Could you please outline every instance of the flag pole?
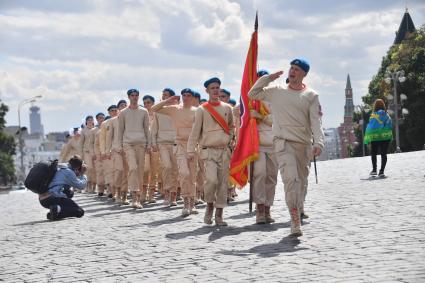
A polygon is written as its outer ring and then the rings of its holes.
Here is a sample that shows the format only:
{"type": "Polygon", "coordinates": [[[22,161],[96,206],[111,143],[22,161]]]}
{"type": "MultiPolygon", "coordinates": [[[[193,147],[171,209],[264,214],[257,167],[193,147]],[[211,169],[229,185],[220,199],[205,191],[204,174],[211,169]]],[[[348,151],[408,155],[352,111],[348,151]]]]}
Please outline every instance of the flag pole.
{"type": "MultiPolygon", "coordinates": [[[[249,212],[252,212],[253,196],[253,176],[254,166],[253,162],[250,162],[249,173],[249,184],[250,182],[249,191],[249,212]]],[[[256,14],[254,27],[255,31],[258,31],[258,11],[256,11],[256,14]]]]}

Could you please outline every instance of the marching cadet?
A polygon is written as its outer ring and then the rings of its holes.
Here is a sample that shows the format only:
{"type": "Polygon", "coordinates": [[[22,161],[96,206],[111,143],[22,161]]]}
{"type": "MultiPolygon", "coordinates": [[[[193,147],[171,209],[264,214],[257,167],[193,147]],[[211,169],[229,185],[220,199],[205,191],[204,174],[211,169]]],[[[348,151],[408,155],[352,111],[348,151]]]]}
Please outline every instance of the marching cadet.
{"type": "Polygon", "coordinates": [[[60,162],[65,163],[67,163],[72,156],[77,155],[78,155],[80,151],[79,148],[79,141],[80,137],[79,128],[77,127],[73,128],[73,132],[71,137],[65,145],[61,151],[60,156],[60,162]]]}
{"type": "Polygon", "coordinates": [[[95,156],[94,156],[96,172],[96,178],[98,190],[98,195],[99,197],[104,195],[105,187],[104,169],[103,166],[104,163],[101,155],[100,144],[100,129],[102,125],[102,124],[105,120],[105,116],[104,114],[100,112],[100,113],[96,114],[97,125],[98,126],[93,129],[94,133],[94,152],[95,156]]]}
{"type": "MultiPolygon", "coordinates": [[[[203,204],[203,187],[205,179],[205,168],[203,160],[200,158],[195,158],[197,159],[196,178],[196,198],[195,204],[198,205],[203,204]]],[[[201,98],[200,93],[195,91],[194,94],[194,100],[193,106],[197,108],[201,105],[201,98]]],[[[197,151],[199,154],[200,150],[199,145],[198,146],[197,151]]]]}
{"type": "Polygon", "coordinates": [[[196,190],[195,185],[195,159],[189,160],[186,152],[188,139],[193,125],[196,108],[192,106],[193,92],[190,88],[186,88],[181,91],[183,105],[176,105],[179,101],[180,97],[176,96],[172,96],[152,107],[152,111],[171,116],[176,132],[176,138],[174,151],[176,156],[180,181],[181,190],[184,202],[184,206],[182,210],[182,216],[186,217],[191,214],[198,214],[195,205],[196,190]]]}
{"type": "Polygon", "coordinates": [[[284,185],[286,203],[291,217],[291,235],[296,236],[302,236],[301,223],[301,214],[304,213],[304,200],[308,184],[308,177],[311,157],[320,155],[324,145],[324,137],[321,125],[320,108],[318,94],[303,83],[303,79],[307,74],[310,68],[309,64],[304,59],[294,59],[290,64],[291,66],[289,70],[288,85],[280,86],[267,86],[273,81],[280,77],[284,73],[281,71],[260,77],[249,92],[250,99],[264,100],[270,103],[273,116],[273,122],[274,144],[276,155],[284,185]],[[312,140],[314,141],[313,147],[312,140]]]}
{"type": "Polygon", "coordinates": [[[207,206],[203,223],[212,224],[212,217],[215,206],[215,222],[217,226],[227,226],[227,224],[223,219],[223,209],[227,204],[227,196],[229,169],[230,153],[229,147],[234,135],[234,128],[232,110],[229,104],[220,102],[219,98],[221,81],[215,77],[206,81],[204,85],[209,96],[209,101],[196,109],[195,121],[192,128],[188,142],[187,149],[189,160],[194,160],[198,143],[201,147],[200,158],[204,159],[205,169],[204,196],[207,206]]]}
{"type": "MultiPolygon", "coordinates": [[[[127,197],[127,177],[123,178],[124,173],[123,153],[119,146],[118,129],[118,116],[121,110],[125,109],[127,105],[126,100],[120,100],[117,105],[117,115],[110,119],[110,130],[106,136],[106,144],[111,144],[111,155],[113,175],[112,182],[113,189],[115,193],[115,200],[118,204],[127,205],[129,204],[127,197]]],[[[128,170],[125,171],[128,172],[128,170]]]]}
{"type": "Polygon", "coordinates": [[[89,115],[85,117],[85,126],[82,130],[79,142],[79,150],[80,150],[79,154],[83,159],[87,169],[86,173],[88,181],[86,192],[91,193],[95,192],[96,184],[96,176],[93,159],[94,155],[94,136],[95,132],[93,131],[94,127],[94,120],[93,116],[89,115]]]}
{"type": "Polygon", "coordinates": [[[118,109],[116,105],[110,105],[107,110],[110,118],[103,122],[100,131],[100,138],[99,143],[100,147],[101,157],[103,161],[103,165],[105,184],[108,190],[108,198],[115,200],[116,194],[113,177],[114,176],[112,154],[111,155],[112,145],[112,118],[116,118],[118,114],[118,109]]]}
{"type": "Polygon", "coordinates": [[[276,156],[273,145],[272,120],[272,116],[269,112],[269,108],[263,103],[262,111],[258,112],[255,110],[250,110],[250,116],[256,118],[257,122],[257,127],[259,138],[259,155],[258,160],[255,161],[253,165],[253,199],[257,206],[256,211],[256,223],[259,224],[271,223],[275,222],[270,213],[270,208],[273,204],[275,195],[275,188],[277,183],[278,167],[276,156]]]}
{"type": "MultiPolygon", "coordinates": [[[[152,139],[152,152],[159,152],[162,169],[162,173],[161,177],[163,185],[164,195],[164,205],[176,206],[177,204],[176,200],[177,190],[177,163],[175,155],[173,152],[173,147],[176,137],[176,131],[173,126],[173,123],[170,117],[157,111],[154,116],[154,120],[151,131],[152,139]]],[[[175,91],[170,88],[165,88],[162,92],[162,101],[163,101],[175,95],[175,91]]]]}
{"type": "Polygon", "coordinates": [[[119,124],[118,129],[118,142],[120,147],[119,150],[123,150],[125,153],[125,157],[128,167],[128,188],[132,195],[132,208],[142,208],[140,191],[143,187],[144,168],[145,158],[145,152],[150,151],[151,144],[149,128],[149,116],[148,111],[138,105],[139,95],[139,91],[135,89],[131,89],[126,92],[130,101],[130,105],[122,111],[118,117],[119,124]]]}
{"type": "MultiPolygon", "coordinates": [[[[154,198],[155,191],[156,189],[156,185],[161,183],[160,178],[160,172],[159,151],[152,151],[145,154],[144,180],[144,183],[142,193],[142,202],[148,201],[150,203],[155,203],[156,201],[154,198]]],[[[144,107],[149,113],[149,126],[151,130],[154,119],[154,113],[151,109],[155,102],[155,98],[149,95],[145,95],[142,100],[144,107]]]]}
{"type": "Polygon", "coordinates": [[[231,94],[230,91],[229,91],[225,89],[220,89],[220,93],[219,98],[221,102],[224,102],[229,104],[231,94]]]}
{"type": "MultiPolygon", "coordinates": [[[[228,104],[231,105],[230,102],[230,98],[231,94],[230,91],[227,90],[222,88],[220,91],[219,97],[220,101],[228,104]]],[[[235,187],[229,182],[228,192],[227,199],[228,202],[233,201],[234,201],[234,197],[236,196],[235,187]]],[[[232,114],[233,112],[233,106],[231,106],[232,108],[232,114]]]]}

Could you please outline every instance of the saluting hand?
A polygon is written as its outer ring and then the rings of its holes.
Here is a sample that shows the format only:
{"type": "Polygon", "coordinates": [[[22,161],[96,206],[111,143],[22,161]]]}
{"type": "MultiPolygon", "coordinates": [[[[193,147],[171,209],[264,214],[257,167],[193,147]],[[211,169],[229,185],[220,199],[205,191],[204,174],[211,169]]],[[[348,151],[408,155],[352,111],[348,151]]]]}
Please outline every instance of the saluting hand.
{"type": "Polygon", "coordinates": [[[279,71],[270,75],[269,76],[272,82],[273,81],[277,79],[281,76],[282,76],[284,72],[283,71],[279,71]]]}
{"type": "Polygon", "coordinates": [[[167,105],[172,105],[179,104],[180,98],[179,96],[171,96],[171,97],[165,100],[167,105]]]}

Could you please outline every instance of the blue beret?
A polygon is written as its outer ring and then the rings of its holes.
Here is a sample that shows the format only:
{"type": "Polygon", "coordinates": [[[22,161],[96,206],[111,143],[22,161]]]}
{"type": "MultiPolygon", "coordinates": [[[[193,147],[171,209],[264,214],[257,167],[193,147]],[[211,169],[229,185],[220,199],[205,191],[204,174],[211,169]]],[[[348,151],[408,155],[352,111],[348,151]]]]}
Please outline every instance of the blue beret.
{"type": "Polygon", "coordinates": [[[92,119],[93,119],[93,116],[91,115],[89,115],[85,117],[85,121],[87,122],[87,120],[92,119]]]}
{"type": "Polygon", "coordinates": [[[232,99],[229,99],[229,103],[234,106],[236,105],[236,100],[232,99]]]}
{"type": "Polygon", "coordinates": [[[113,109],[117,109],[117,106],[115,105],[110,105],[107,109],[107,111],[111,111],[113,109]]]}
{"type": "Polygon", "coordinates": [[[200,103],[208,102],[207,101],[207,99],[200,99],[200,103]]]}
{"type": "Polygon", "coordinates": [[[263,75],[267,75],[270,73],[266,70],[262,69],[261,71],[260,69],[257,73],[257,76],[260,77],[265,76],[263,75]]]}
{"type": "Polygon", "coordinates": [[[137,92],[135,93],[139,94],[139,91],[136,89],[130,89],[127,91],[127,95],[129,95],[134,92],[137,92]]]}
{"type": "Polygon", "coordinates": [[[201,96],[199,92],[195,91],[194,92],[193,96],[199,99],[201,99],[201,96]]]}
{"type": "Polygon", "coordinates": [[[295,59],[290,62],[290,65],[295,65],[299,67],[304,71],[307,73],[309,72],[310,66],[308,62],[306,60],[302,59],[295,59]]]}
{"type": "Polygon", "coordinates": [[[169,88],[166,88],[162,91],[165,92],[166,91],[170,93],[171,96],[175,96],[175,93],[173,89],[169,88]]]}
{"type": "Polygon", "coordinates": [[[208,80],[204,82],[204,87],[207,88],[208,88],[208,86],[212,83],[218,83],[220,86],[221,84],[220,78],[219,80],[217,77],[212,77],[214,78],[211,78],[208,80]]]}
{"type": "Polygon", "coordinates": [[[194,95],[194,91],[192,89],[188,88],[183,88],[185,89],[181,90],[181,94],[188,93],[190,93],[193,97],[194,95]]]}
{"type": "Polygon", "coordinates": [[[220,91],[228,95],[229,97],[231,94],[228,90],[224,89],[221,89],[220,91]]]}
{"type": "Polygon", "coordinates": [[[117,104],[117,108],[118,107],[122,104],[125,103],[126,104],[128,103],[124,100],[120,100],[117,104]]]}
{"type": "Polygon", "coordinates": [[[155,102],[155,98],[149,95],[147,95],[143,96],[143,100],[142,98],[143,101],[149,99],[154,103],[155,102]]]}
{"type": "Polygon", "coordinates": [[[73,130],[73,132],[78,132],[79,128],[80,127],[74,127],[73,130]]]}
{"type": "Polygon", "coordinates": [[[96,116],[96,120],[99,116],[105,116],[104,113],[100,112],[97,114],[96,114],[95,118],[96,116]]]}

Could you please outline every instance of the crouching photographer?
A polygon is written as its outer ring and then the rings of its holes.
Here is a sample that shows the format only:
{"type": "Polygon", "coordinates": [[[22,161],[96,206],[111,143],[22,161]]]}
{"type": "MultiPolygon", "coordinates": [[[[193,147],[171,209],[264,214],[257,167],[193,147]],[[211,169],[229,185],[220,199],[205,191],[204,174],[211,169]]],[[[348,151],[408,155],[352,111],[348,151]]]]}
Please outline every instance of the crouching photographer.
{"type": "Polygon", "coordinates": [[[85,174],[86,167],[82,160],[78,155],[74,155],[67,163],[58,164],[56,173],[48,186],[48,191],[39,195],[40,204],[51,211],[47,213],[47,218],[50,220],[56,220],[71,217],[82,217],[84,214],[84,210],[80,207],[71,199],[74,195],[72,188],[83,190],[87,184],[87,178],[85,174]]]}

